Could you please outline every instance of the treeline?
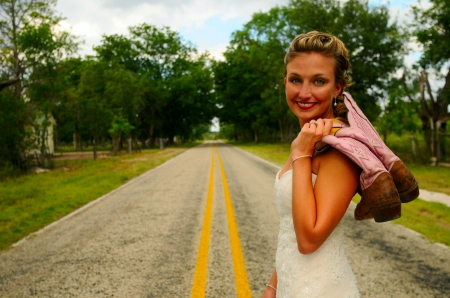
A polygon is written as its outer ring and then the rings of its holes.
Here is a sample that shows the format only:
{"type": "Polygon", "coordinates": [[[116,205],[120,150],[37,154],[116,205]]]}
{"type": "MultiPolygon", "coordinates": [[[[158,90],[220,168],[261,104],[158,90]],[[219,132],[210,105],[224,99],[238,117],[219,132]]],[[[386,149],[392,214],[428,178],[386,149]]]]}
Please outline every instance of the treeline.
{"type": "Polygon", "coordinates": [[[284,56],[291,41],[298,33],[316,30],[332,33],[342,39],[350,53],[352,68],[351,74],[353,85],[348,89],[363,107],[370,119],[375,120],[381,112],[377,100],[383,97],[395,72],[402,66],[403,58],[406,53],[407,37],[396,23],[391,20],[388,9],[383,6],[371,8],[367,2],[352,0],[344,2],[331,0],[310,1],[306,0],[292,0],[288,6],[272,8],[269,12],[255,14],[252,20],[246,24],[243,29],[235,32],[225,56],[227,61],[219,62],[216,72],[218,98],[221,106],[221,123],[230,125],[235,138],[252,138],[256,141],[291,141],[294,130],[298,133],[299,125],[298,120],[289,110],[284,98],[284,56]]]}
{"type": "Polygon", "coordinates": [[[153,147],[157,138],[166,138],[170,144],[176,136],[182,141],[197,137],[208,130],[212,119],[217,112],[213,92],[213,75],[210,67],[211,59],[205,54],[198,54],[194,47],[168,28],[157,28],[147,24],[131,27],[127,36],[114,35],[104,36],[100,45],[95,47],[96,56],[84,59],[76,58],[64,60],[59,66],[62,91],[52,111],[58,124],[59,137],[66,142],[75,134],[76,147],[80,148],[82,139],[91,139],[95,145],[105,138],[111,138],[114,145],[114,151],[118,152],[124,139],[132,139],[148,147],[153,147]]]}
{"type": "Polygon", "coordinates": [[[79,151],[84,144],[93,145],[95,160],[98,144],[112,143],[116,154],[126,141],[132,141],[134,148],[153,147],[157,138],[171,144],[176,138],[181,142],[194,138],[201,138],[202,134],[208,131],[217,109],[213,90],[214,80],[211,67],[212,61],[208,54],[198,53],[194,46],[168,27],[159,28],[145,23],[129,28],[129,34],[103,36],[101,43],[94,47],[95,55],[82,58],[75,58],[80,40],[63,30],[59,25],[61,18],[55,15],[54,7],[55,1],[13,0],[0,2],[2,14],[0,46],[2,53],[0,80],[0,128],[0,167],[27,168],[29,155],[38,156],[40,166],[48,166],[47,156],[51,155],[49,137],[53,128],[54,138],[58,143],[74,144],[79,151]]]}
{"type": "Polygon", "coordinates": [[[450,56],[450,11],[445,0],[430,0],[430,6],[423,8],[418,4],[410,8],[411,23],[402,24],[392,15],[387,6],[371,4],[367,1],[353,0],[346,1],[328,0],[309,1],[305,0],[291,0],[287,6],[276,7],[265,13],[258,13],[240,30],[234,32],[229,46],[224,55],[226,60],[217,63],[215,68],[216,90],[222,136],[233,139],[269,142],[279,141],[288,143],[298,133],[299,127],[298,121],[289,110],[285,102],[283,79],[284,75],[283,59],[290,42],[298,33],[316,30],[328,32],[337,35],[346,45],[350,54],[352,85],[348,89],[367,115],[374,123],[385,141],[389,133],[411,134],[413,155],[417,146],[417,133],[423,133],[428,148],[427,157],[433,156],[437,162],[450,157],[447,147],[450,139],[446,124],[450,117],[450,73],[447,66],[450,56]],[[412,68],[406,66],[405,59],[412,47],[422,47],[421,59],[412,68]],[[442,88],[432,87],[428,76],[433,76],[433,81],[446,80],[442,88]]]}
{"type": "Polygon", "coordinates": [[[389,14],[388,7],[370,5],[367,1],[349,0],[344,3],[336,0],[293,0],[286,6],[278,6],[265,13],[258,13],[240,30],[234,32],[223,61],[215,61],[206,53],[199,53],[194,46],[168,27],[158,28],[149,24],[141,24],[129,28],[128,34],[103,36],[101,43],[94,47],[95,55],[76,59],[80,40],[59,26],[61,19],[54,10],[56,0],[0,0],[0,128],[0,169],[27,168],[27,155],[34,151],[42,166],[46,165],[45,157],[49,152],[48,135],[52,126],[57,143],[74,143],[79,150],[85,141],[93,145],[95,153],[99,144],[112,143],[116,153],[127,139],[138,147],[154,147],[156,140],[163,139],[169,142],[197,139],[209,130],[213,117],[219,117],[222,136],[233,139],[272,142],[289,142],[298,131],[298,121],[289,110],[285,102],[283,79],[284,75],[283,57],[290,41],[299,33],[314,30],[330,32],[341,38],[349,49],[352,66],[352,85],[349,90],[382,134],[424,132],[432,155],[443,151],[439,144],[439,134],[446,133],[446,123],[449,118],[450,77],[447,73],[444,87],[438,90],[431,89],[428,74],[440,71],[450,59],[450,29],[447,21],[450,17],[445,1],[433,0],[429,8],[413,7],[414,24],[401,24],[389,14]],[[403,63],[412,40],[424,47],[422,59],[410,70],[403,63]]]}

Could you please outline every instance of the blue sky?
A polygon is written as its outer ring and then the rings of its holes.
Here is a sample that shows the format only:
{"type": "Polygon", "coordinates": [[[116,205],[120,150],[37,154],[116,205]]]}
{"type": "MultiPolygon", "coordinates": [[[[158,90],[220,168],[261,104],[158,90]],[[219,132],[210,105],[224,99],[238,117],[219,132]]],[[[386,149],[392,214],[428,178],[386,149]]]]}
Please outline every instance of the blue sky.
{"type": "MultiPolygon", "coordinates": [[[[100,44],[102,34],[126,34],[128,27],[144,22],[159,26],[168,26],[173,30],[178,31],[185,39],[194,43],[201,52],[208,50],[215,57],[220,59],[228,44],[232,32],[241,29],[243,25],[250,20],[254,12],[266,11],[277,5],[286,5],[289,0],[197,0],[99,0],[95,1],[89,0],[59,0],[56,9],[66,19],[63,24],[67,28],[71,28],[73,33],[80,36],[85,42],[81,50],[81,54],[92,54],[92,46],[100,44]]],[[[417,1],[406,0],[384,1],[376,0],[369,2],[374,5],[386,4],[390,7],[392,14],[398,17],[400,21],[405,19],[410,5],[417,1]]]]}

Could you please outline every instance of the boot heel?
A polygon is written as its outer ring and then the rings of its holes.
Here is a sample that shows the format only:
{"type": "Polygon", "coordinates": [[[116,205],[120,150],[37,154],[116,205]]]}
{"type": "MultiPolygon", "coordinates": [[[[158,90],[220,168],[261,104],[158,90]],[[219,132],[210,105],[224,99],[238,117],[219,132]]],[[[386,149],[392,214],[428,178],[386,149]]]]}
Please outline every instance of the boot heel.
{"type": "Polygon", "coordinates": [[[419,195],[419,190],[418,183],[416,180],[415,184],[408,189],[401,192],[399,192],[400,200],[401,198],[402,203],[407,203],[412,201],[418,197],[419,195]]]}
{"type": "Polygon", "coordinates": [[[393,164],[390,173],[393,178],[401,199],[402,203],[406,203],[410,202],[418,197],[419,193],[418,182],[407,168],[402,161],[398,161],[393,164]]]}
{"type": "Polygon", "coordinates": [[[373,216],[375,221],[378,222],[384,222],[393,220],[397,219],[401,217],[401,203],[397,202],[396,203],[370,208],[370,211],[373,216]]]}

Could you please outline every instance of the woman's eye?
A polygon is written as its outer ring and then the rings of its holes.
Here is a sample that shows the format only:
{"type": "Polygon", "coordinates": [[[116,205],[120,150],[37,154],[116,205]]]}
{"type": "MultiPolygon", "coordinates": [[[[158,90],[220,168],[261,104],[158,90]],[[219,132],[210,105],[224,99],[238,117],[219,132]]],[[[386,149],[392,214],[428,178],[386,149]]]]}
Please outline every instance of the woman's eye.
{"type": "Polygon", "coordinates": [[[300,80],[296,78],[292,79],[291,78],[291,82],[295,84],[300,83],[300,80]]]}
{"type": "Polygon", "coordinates": [[[317,85],[324,85],[325,83],[325,81],[321,79],[318,79],[315,81],[317,85]]]}

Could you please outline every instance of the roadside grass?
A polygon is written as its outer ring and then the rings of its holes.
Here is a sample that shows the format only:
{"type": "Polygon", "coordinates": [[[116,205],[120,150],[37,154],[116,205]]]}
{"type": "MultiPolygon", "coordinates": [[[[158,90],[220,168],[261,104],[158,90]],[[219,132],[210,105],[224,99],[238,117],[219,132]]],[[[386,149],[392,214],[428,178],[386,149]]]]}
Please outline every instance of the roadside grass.
{"type": "MultiPolygon", "coordinates": [[[[402,217],[391,222],[402,225],[423,235],[431,241],[442,243],[450,247],[450,207],[440,203],[423,201],[420,198],[406,204],[402,204],[402,217]]],[[[445,193],[450,195],[450,168],[440,167],[434,167],[410,164],[407,164],[408,168],[413,174],[419,182],[420,188],[432,191],[445,193]]],[[[290,150],[290,144],[261,144],[245,142],[228,142],[231,144],[254,154],[279,166],[283,165],[289,156],[290,150]]],[[[356,204],[360,199],[360,195],[355,195],[353,200],[356,204]]]]}
{"type": "MultiPolygon", "coordinates": [[[[72,152],[85,152],[83,153],[91,152],[93,151],[93,147],[92,145],[86,146],[83,147],[81,151],[79,151],[75,150],[73,146],[61,145],[54,151],[56,151],[55,154],[67,153],[72,152]]],[[[108,144],[110,145],[101,146],[97,146],[97,151],[112,151],[113,149],[112,145],[108,144]]]]}
{"type": "Polygon", "coordinates": [[[432,191],[444,193],[450,195],[450,167],[438,167],[426,166],[420,165],[408,164],[408,168],[413,174],[419,182],[420,188],[432,191]]]}
{"type": "Polygon", "coordinates": [[[133,178],[149,170],[180,154],[189,148],[200,143],[191,143],[179,147],[167,148],[160,150],[147,150],[141,153],[121,155],[94,161],[90,159],[61,161],[62,167],[43,174],[30,174],[0,181],[0,251],[7,249],[11,244],[57,220],[73,211],[118,187],[133,178]]]}

